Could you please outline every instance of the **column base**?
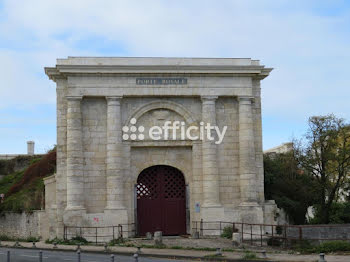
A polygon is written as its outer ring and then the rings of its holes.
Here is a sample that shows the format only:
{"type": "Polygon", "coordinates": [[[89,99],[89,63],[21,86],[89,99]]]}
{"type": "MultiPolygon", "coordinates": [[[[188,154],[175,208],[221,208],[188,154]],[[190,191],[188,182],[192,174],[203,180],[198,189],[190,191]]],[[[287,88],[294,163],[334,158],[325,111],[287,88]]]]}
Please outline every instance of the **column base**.
{"type": "Polygon", "coordinates": [[[213,224],[206,224],[206,222],[223,221],[225,220],[224,207],[220,205],[212,205],[210,206],[202,206],[201,211],[201,219],[202,217],[204,223],[203,226],[203,235],[220,235],[220,229],[218,226],[217,230],[205,230],[213,227],[213,224]]]}
{"type": "Polygon", "coordinates": [[[71,226],[76,227],[83,226],[87,223],[84,223],[84,217],[86,214],[86,210],[84,207],[78,206],[72,206],[66,208],[63,214],[63,222],[64,226],[71,226]]]}
{"type": "Polygon", "coordinates": [[[117,208],[107,207],[104,209],[105,219],[105,224],[110,225],[116,226],[120,224],[128,224],[128,213],[126,208],[117,207],[119,208],[117,208]]]}
{"type": "Polygon", "coordinates": [[[242,202],[238,207],[240,214],[240,216],[241,222],[245,223],[254,224],[263,224],[264,222],[264,214],[262,205],[256,202],[242,202]]]}

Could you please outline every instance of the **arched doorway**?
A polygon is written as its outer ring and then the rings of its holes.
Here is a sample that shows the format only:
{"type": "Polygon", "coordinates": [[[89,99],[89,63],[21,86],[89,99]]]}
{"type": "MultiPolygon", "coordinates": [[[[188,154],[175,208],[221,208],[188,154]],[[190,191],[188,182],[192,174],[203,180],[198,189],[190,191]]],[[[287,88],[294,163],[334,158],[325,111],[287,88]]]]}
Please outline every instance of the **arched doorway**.
{"type": "Polygon", "coordinates": [[[144,235],[148,232],[162,231],[164,235],[177,235],[186,234],[186,187],[184,177],[181,171],[173,167],[164,165],[158,165],[144,169],[140,174],[137,181],[137,210],[138,232],[139,235],[144,235]]]}

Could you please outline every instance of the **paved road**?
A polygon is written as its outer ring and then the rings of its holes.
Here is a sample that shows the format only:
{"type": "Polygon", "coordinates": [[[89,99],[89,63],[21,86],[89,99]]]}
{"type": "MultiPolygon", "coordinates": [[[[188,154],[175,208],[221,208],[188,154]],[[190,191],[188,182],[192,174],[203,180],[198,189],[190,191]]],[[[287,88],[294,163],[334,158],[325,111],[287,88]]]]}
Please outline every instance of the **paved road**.
{"type": "MultiPolygon", "coordinates": [[[[23,249],[0,248],[0,262],[7,262],[7,251],[10,250],[11,258],[11,262],[39,262],[39,250],[23,249]]],[[[43,250],[43,262],[67,262],[71,261],[73,262],[78,261],[76,252],[56,251],[43,250]]],[[[86,253],[82,252],[81,257],[81,262],[110,262],[111,260],[110,254],[100,254],[86,253]]],[[[174,260],[159,258],[142,257],[142,254],[139,258],[139,262],[161,262],[165,261],[169,262],[174,260]]],[[[115,262],[133,262],[135,261],[133,257],[129,256],[115,255],[115,262]]],[[[179,259],[175,261],[180,261],[179,259]]]]}

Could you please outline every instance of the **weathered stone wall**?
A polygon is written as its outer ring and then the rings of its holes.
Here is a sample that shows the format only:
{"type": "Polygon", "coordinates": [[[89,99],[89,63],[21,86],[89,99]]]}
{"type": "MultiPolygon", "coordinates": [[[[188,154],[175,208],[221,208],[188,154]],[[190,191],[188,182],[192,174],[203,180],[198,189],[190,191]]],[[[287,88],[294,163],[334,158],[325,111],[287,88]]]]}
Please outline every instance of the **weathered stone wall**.
{"type": "Polygon", "coordinates": [[[6,212],[0,216],[0,235],[4,235],[13,238],[40,237],[40,218],[38,212],[28,213],[18,213],[6,212]]]}
{"type": "Polygon", "coordinates": [[[289,238],[293,238],[298,239],[301,237],[302,239],[311,240],[321,240],[319,241],[330,239],[350,239],[350,227],[349,223],[344,225],[324,225],[306,226],[302,226],[300,231],[300,227],[288,227],[287,230],[287,237],[289,238]]]}

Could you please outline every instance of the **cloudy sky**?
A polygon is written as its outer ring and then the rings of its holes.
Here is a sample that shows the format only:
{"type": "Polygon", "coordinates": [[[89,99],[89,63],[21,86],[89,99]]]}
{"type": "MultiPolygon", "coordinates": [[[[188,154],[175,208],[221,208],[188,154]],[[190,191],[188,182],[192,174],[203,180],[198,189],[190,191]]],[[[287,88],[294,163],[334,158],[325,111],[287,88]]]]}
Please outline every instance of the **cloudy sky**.
{"type": "Polygon", "coordinates": [[[307,118],[312,115],[332,113],[350,120],[349,100],[350,96],[350,2],[346,0],[307,0],[243,0],[239,1],[231,0],[210,1],[200,0],[155,1],[80,0],[0,0],[0,153],[26,153],[26,140],[35,140],[38,153],[45,152],[55,144],[56,138],[55,127],[56,123],[55,110],[55,85],[44,74],[43,66],[54,66],[57,58],[64,58],[68,56],[161,56],[200,57],[248,57],[261,60],[262,64],[275,69],[269,77],[262,81],[264,149],[269,148],[304,134],[307,127],[307,118]]]}

